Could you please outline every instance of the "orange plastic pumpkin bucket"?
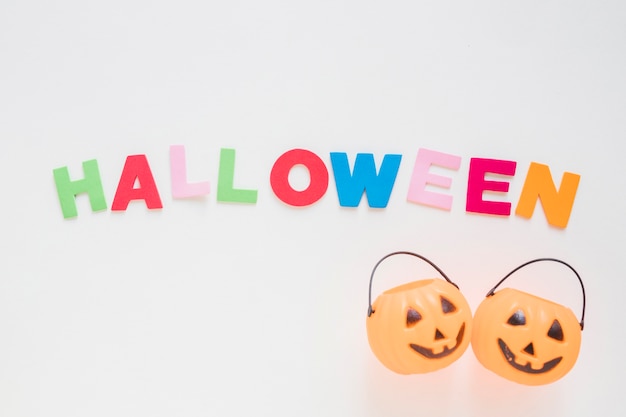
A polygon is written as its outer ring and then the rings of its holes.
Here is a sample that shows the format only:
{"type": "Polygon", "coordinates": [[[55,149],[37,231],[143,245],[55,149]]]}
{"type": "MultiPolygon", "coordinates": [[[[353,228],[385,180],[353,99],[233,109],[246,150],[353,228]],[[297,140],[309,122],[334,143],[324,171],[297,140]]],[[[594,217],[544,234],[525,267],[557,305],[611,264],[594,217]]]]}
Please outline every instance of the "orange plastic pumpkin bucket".
{"type": "Polygon", "coordinates": [[[559,379],[569,372],[576,362],[580,350],[581,334],[584,324],[585,305],[586,301],[584,286],[578,273],[568,263],[552,258],[540,258],[528,262],[511,271],[490,290],[475,312],[472,336],[472,349],[479,362],[488,369],[505,378],[518,383],[528,385],[541,385],[551,383],[559,379]],[[569,308],[551,301],[517,290],[508,288],[495,292],[500,284],[515,272],[525,266],[540,261],[553,261],[566,265],[576,274],[582,288],[583,298],[583,310],[580,322],[569,308]]]}
{"type": "Polygon", "coordinates": [[[446,367],[459,358],[467,348],[470,341],[472,317],[470,307],[456,285],[432,262],[420,255],[410,252],[400,251],[386,255],[374,267],[370,278],[368,315],[366,321],[368,340],[372,351],[381,363],[389,369],[400,374],[413,374],[430,372],[446,367]],[[395,287],[384,292],[372,303],[372,284],[374,275],[380,263],[389,257],[401,254],[409,255],[422,259],[436,269],[446,279],[423,279],[395,287]]]}

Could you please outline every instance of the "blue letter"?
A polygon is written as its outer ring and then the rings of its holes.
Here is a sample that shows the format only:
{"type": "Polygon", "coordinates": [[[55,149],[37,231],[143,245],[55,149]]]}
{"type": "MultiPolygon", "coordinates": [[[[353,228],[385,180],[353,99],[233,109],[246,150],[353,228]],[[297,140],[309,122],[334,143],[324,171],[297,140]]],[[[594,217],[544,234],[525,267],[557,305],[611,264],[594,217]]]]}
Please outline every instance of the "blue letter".
{"type": "Polygon", "coordinates": [[[385,155],[379,172],[377,175],[373,154],[357,154],[353,172],[350,171],[347,154],[331,152],[331,161],[339,200],[341,207],[357,207],[365,191],[369,206],[373,208],[385,208],[390,197],[401,161],[402,155],[390,154],[385,155]]]}

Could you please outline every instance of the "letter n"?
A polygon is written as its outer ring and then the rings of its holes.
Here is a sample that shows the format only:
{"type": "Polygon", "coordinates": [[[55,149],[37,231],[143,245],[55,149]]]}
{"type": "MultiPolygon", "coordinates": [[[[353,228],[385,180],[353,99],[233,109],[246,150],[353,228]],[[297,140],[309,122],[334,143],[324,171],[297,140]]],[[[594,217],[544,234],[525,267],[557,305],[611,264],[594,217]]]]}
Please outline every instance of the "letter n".
{"type": "Polygon", "coordinates": [[[527,218],[532,217],[536,204],[537,200],[540,200],[547,220],[550,225],[561,228],[565,228],[568,223],[580,179],[580,175],[572,173],[564,172],[559,189],[557,190],[552,178],[549,166],[533,162],[530,165],[515,213],[520,216],[527,218]]]}

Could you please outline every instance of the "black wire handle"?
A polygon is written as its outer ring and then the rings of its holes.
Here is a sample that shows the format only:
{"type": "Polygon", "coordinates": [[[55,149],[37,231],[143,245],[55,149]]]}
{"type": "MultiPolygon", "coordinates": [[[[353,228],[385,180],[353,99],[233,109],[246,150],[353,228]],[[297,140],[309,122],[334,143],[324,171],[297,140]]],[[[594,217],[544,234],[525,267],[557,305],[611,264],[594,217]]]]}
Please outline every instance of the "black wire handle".
{"type": "Polygon", "coordinates": [[[580,276],[576,270],[572,266],[565,262],[561,260],[554,258],[539,258],[527,262],[519,266],[510,272],[503,278],[487,293],[486,297],[492,296],[497,288],[509,277],[514,273],[520,269],[528,265],[536,262],[545,261],[551,261],[559,263],[564,265],[568,267],[576,276],[581,286],[583,299],[581,319],[580,323],[581,331],[584,329],[584,321],[586,306],[586,297],[585,288],[582,280],[580,276]]]}
{"type": "Polygon", "coordinates": [[[397,255],[410,255],[418,258],[424,261],[430,265],[438,272],[442,275],[445,280],[453,285],[458,289],[458,285],[451,281],[445,273],[431,261],[423,256],[412,252],[404,251],[397,251],[386,255],[378,261],[375,265],[373,269],[370,277],[369,288],[369,295],[368,318],[375,312],[372,306],[372,284],[374,275],[376,270],[381,263],[386,259],[392,256],[397,255]]]}

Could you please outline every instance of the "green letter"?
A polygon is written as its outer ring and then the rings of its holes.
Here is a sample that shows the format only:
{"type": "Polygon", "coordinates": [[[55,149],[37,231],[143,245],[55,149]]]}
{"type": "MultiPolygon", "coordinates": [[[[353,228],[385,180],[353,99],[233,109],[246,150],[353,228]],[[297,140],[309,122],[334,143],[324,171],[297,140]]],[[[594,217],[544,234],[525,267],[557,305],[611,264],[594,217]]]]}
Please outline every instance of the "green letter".
{"type": "Polygon", "coordinates": [[[220,154],[220,163],[218,179],[217,200],[223,202],[234,202],[255,204],[257,200],[257,191],[253,190],[237,189],[233,188],[234,180],[235,150],[222,148],[220,154]]]}
{"type": "Polygon", "coordinates": [[[80,193],[87,193],[89,198],[92,211],[106,210],[107,206],[102,185],[99,171],[97,161],[94,159],[82,163],[84,175],[84,179],[73,181],[70,180],[68,168],[64,167],[58,168],[53,170],[54,180],[56,184],[57,192],[64,218],[71,218],[77,216],[77,209],[75,200],[75,196],[80,193]]]}

